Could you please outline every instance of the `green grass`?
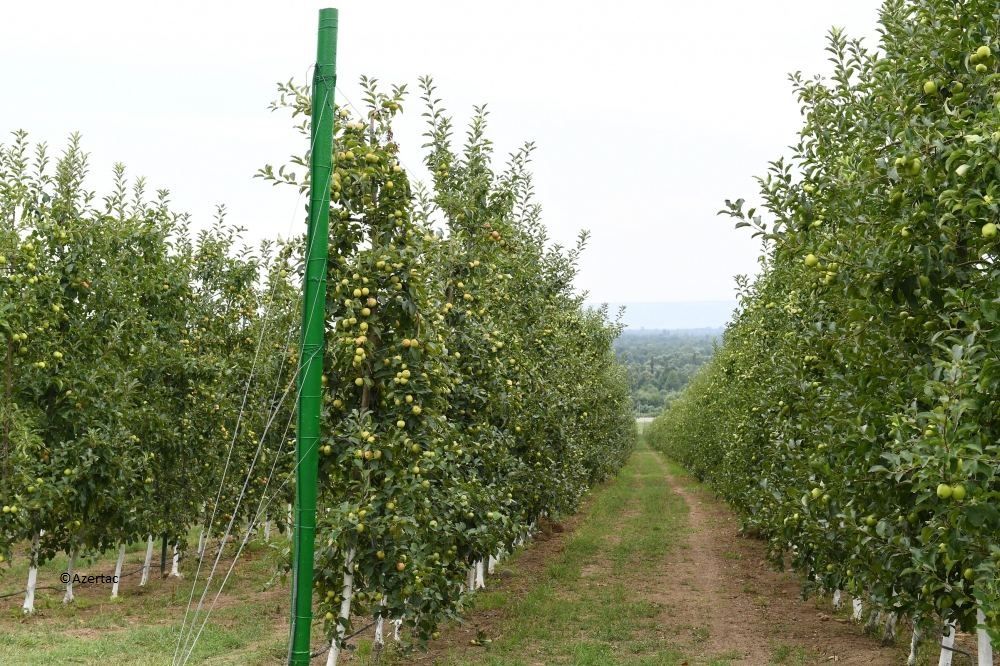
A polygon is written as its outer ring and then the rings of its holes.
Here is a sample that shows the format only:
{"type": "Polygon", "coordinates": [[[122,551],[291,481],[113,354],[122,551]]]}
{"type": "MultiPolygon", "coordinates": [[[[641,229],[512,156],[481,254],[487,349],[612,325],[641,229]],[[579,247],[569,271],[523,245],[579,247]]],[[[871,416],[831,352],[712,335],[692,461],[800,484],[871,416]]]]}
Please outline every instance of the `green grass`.
{"type": "MultiPolygon", "coordinates": [[[[36,614],[29,617],[21,616],[22,595],[0,601],[0,664],[15,666],[62,664],[121,664],[151,666],[170,664],[190,591],[195,561],[182,563],[183,580],[159,578],[159,552],[157,544],[150,581],[146,588],[138,588],[139,575],[122,578],[119,599],[110,600],[110,585],[76,586],[77,602],[66,607],[62,603],[62,590],[40,590],[36,596],[36,614]]],[[[191,661],[208,664],[273,664],[281,661],[286,652],[288,603],[284,585],[270,587],[282,558],[279,549],[260,543],[249,544],[197,643],[191,661]]],[[[27,574],[27,558],[21,558],[0,580],[0,593],[22,589],[27,574]]],[[[113,574],[115,552],[102,557],[78,560],[76,569],[81,573],[113,574]]],[[[39,567],[39,586],[59,585],[58,576],[67,566],[65,555],[39,567]]],[[[140,567],[145,551],[145,543],[127,548],[125,574],[140,567]]],[[[275,535],[280,548],[282,535],[275,535]]]]}
{"type": "Polygon", "coordinates": [[[689,660],[676,645],[659,636],[661,607],[638,592],[644,582],[643,575],[658,564],[675,545],[686,524],[687,510],[682,500],[673,494],[665,481],[666,465],[657,454],[641,445],[617,479],[597,492],[576,532],[570,536],[559,556],[547,565],[542,574],[523,597],[512,602],[501,593],[495,593],[504,600],[483,594],[476,601],[477,607],[506,608],[499,638],[476,654],[446,655],[438,664],[486,664],[492,666],[542,663],[546,664],[668,666],[689,660]]]}
{"type": "MultiPolygon", "coordinates": [[[[687,663],[724,665],[737,658],[731,654],[718,655],[712,660],[692,657],[677,641],[708,640],[708,627],[691,627],[682,637],[663,630],[662,608],[641,591],[649,574],[682,540],[687,524],[687,507],[666,482],[665,473],[679,471],[654,452],[641,445],[616,479],[595,491],[574,533],[568,535],[563,547],[531,581],[525,593],[493,588],[476,594],[473,612],[500,613],[497,639],[485,646],[443,655],[436,663],[502,665],[553,664],[663,666],[687,663]]],[[[21,596],[0,601],[0,664],[16,666],[59,664],[117,664],[152,666],[170,663],[190,589],[194,561],[181,562],[185,580],[159,579],[157,547],[152,578],[147,588],[138,588],[138,575],[123,579],[120,599],[109,600],[110,587],[78,589],[78,602],[68,607],[61,605],[62,590],[45,590],[38,593],[36,616],[25,618],[20,613],[21,596]]],[[[274,578],[283,558],[284,537],[275,534],[275,547],[254,542],[245,554],[200,639],[192,661],[207,664],[275,664],[284,661],[288,626],[287,584],[274,578]]],[[[27,574],[24,557],[0,581],[0,593],[20,589],[27,574]]],[[[114,564],[114,552],[95,560],[77,562],[80,573],[111,574],[114,564]]],[[[65,556],[41,567],[39,585],[58,585],[58,576],[66,567],[65,556]]],[[[370,638],[359,639],[349,661],[353,664],[375,664],[370,638]]],[[[141,563],[145,547],[140,543],[128,548],[124,571],[135,570],[141,563]]],[[[391,642],[380,663],[407,663],[407,655],[396,655],[391,642]]],[[[503,564],[517,572],[517,555],[503,564]]],[[[789,655],[776,663],[800,663],[789,655]]],[[[323,636],[317,625],[314,636],[323,636]]]]}
{"type": "Polygon", "coordinates": [[[776,665],[795,666],[803,666],[807,664],[815,663],[818,659],[816,655],[800,647],[784,645],[778,645],[773,650],[771,659],[771,663],[776,665]]]}

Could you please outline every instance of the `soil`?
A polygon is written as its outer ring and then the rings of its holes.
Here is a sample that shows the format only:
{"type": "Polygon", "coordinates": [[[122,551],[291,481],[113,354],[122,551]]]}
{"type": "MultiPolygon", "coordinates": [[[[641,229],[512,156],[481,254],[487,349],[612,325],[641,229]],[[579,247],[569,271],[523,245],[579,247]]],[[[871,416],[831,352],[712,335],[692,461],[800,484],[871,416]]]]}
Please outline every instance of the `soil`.
{"type": "Polygon", "coordinates": [[[683,546],[675,551],[660,570],[649,594],[666,607],[665,620],[678,627],[709,624],[708,638],[700,643],[705,655],[726,653],[740,664],[773,664],[775,644],[799,648],[812,660],[849,664],[899,664],[899,651],[893,647],[885,647],[833,612],[817,609],[817,602],[802,600],[800,580],[792,573],[776,571],[767,561],[764,542],[739,535],[739,524],[731,511],[704,491],[696,488],[669,474],[666,479],[689,508],[689,532],[683,546]]]}
{"type": "MultiPolygon", "coordinates": [[[[634,577],[637,595],[661,609],[657,622],[663,638],[682,649],[693,663],[726,663],[752,665],[780,663],[799,664],[896,665],[904,663],[910,628],[900,623],[895,645],[869,635],[847,616],[851,598],[844,596],[844,609],[837,613],[828,598],[802,599],[800,578],[791,571],[777,571],[767,559],[764,541],[740,534],[739,522],[729,508],[690,478],[670,474],[664,464],[664,480],[689,508],[687,525],[677,544],[656,568],[634,577]]],[[[502,637],[509,613],[506,608],[472,611],[461,624],[448,627],[426,652],[407,656],[406,662],[418,664],[475,662],[483,658],[482,650],[472,644],[483,637],[502,637]]],[[[512,570],[498,570],[502,575],[491,578],[490,588],[503,590],[510,599],[522,599],[550,561],[561,552],[587,508],[559,526],[545,524],[540,534],[519,558],[512,570]]],[[[594,561],[582,570],[582,580],[610,570],[607,562],[594,561]]],[[[962,635],[958,643],[974,654],[974,638],[962,635]]],[[[921,661],[936,660],[937,655],[924,654],[921,661]]],[[[956,656],[956,665],[969,662],[956,656]]]]}

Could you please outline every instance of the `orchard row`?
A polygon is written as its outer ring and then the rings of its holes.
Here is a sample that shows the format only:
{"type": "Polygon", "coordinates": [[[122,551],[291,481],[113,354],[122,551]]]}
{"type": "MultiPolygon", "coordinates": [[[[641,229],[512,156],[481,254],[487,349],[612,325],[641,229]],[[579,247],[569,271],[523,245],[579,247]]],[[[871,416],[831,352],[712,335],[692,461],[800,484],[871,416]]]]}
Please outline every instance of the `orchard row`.
{"type": "MultiPolygon", "coordinates": [[[[316,565],[317,602],[331,635],[346,634],[352,615],[401,619],[422,640],[460,609],[468,567],[510,549],[539,517],[572,511],[589,487],[619,469],[634,441],[627,381],[610,348],[620,329],[604,312],[587,309],[572,287],[585,237],[571,250],[550,244],[528,174],[531,145],[515,152],[502,170],[496,170],[484,111],[477,108],[462,145],[453,147],[452,122],[424,80],[430,187],[411,182],[393,138],[392,121],[403,110],[405,88],[383,93],[365,79],[365,108],[359,117],[337,109],[330,231],[323,425],[316,565]]],[[[42,148],[33,152],[23,134],[0,153],[0,334],[5,355],[0,418],[0,554],[9,559],[18,543],[38,543],[30,556],[42,561],[60,552],[95,552],[161,534],[192,552],[185,535],[196,525],[215,535],[272,521],[284,526],[294,483],[294,405],[302,264],[301,239],[248,250],[221,217],[213,228],[193,234],[185,217],[172,212],[165,192],[146,202],[141,181],[130,189],[121,170],[113,193],[99,200],[82,186],[87,162],[75,139],[52,170],[42,148]]],[[[290,110],[308,136],[309,91],[288,83],[277,105],[290,110]]],[[[261,169],[262,178],[305,190],[292,167],[261,169]]],[[[291,159],[301,171],[309,155],[291,159]]]]}
{"type": "Polygon", "coordinates": [[[739,199],[724,210],[763,239],[762,272],[755,281],[740,279],[740,305],[717,356],[649,430],[655,443],[710,483],[742,514],[747,527],[767,537],[775,561],[790,557],[811,590],[846,591],[883,617],[910,617],[924,631],[950,622],[1000,638],[1000,317],[997,223],[1000,218],[1000,84],[996,3],[987,1],[891,0],[882,7],[880,50],[872,52],[834,30],[828,44],[835,72],[829,82],[792,75],[805,123],[790,160],[777,160],[760,182],[765,219],[739,199]]]}

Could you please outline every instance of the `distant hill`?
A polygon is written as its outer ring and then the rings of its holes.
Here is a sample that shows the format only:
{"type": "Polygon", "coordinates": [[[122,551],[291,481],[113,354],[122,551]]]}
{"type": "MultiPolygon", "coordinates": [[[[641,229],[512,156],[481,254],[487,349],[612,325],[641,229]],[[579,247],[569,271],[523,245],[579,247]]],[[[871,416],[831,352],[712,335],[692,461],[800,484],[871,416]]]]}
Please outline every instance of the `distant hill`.
{"type": "MultiPolygon", "coordinates": [[[[694,301],[690,302],[628,303],[608,303],[610,313],[614,315],[620,306],[625,306],[624,320],[627,328],[631,330],[643,329],[660,330],[695,329],[716,329],[724,327],[729,320],[736,306],[736,301],[694,301]]],[[[596,307],[600,303],[590,303],[596,307]]]]}

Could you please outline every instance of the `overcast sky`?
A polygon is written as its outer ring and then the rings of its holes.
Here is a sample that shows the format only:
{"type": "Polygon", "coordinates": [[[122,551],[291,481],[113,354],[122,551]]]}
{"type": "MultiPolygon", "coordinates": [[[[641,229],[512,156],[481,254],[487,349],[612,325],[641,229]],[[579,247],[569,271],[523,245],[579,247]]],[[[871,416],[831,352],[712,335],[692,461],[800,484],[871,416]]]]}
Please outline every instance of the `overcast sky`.
{"type": "MultiPolygon", "coordinates": [[[[339,88],[358,105],[358,77],[363,74],[416,87],[418,75],[431,74],[461,129],[473,104],[489,103],[492,134],[500,159],[525,140],[537,141],[536,188],[553,239],[570,244],[582,227],[593,233],[577,285],[597,301],[630,302],[730,300],[734,274],[755,272],[758,244],[717,214],[726,197],[756,199],[753,179],[794,140],[801,119],[787,80],[787,72],[828,73],[825,34],[835,24],[874,43],[878,0],[702,0],[698,2],[623,1],[379,2],[373,0],[200,2],[44,2],[0,4],[0,133],[21,128],[57,147],[71,131],[80,131],[92,156],[93,188],[104,188],[114,161],[124,161],[133,175],[146,175],[151,186],[170,188],[175,205],[207,224],[217,202],[228,206],[231,222],[248,227],[251,239],[284,234],[303,217],[294,192],[274,188],[251,177],[263,163],[278,163],[305,147],[285,116],[267,111],[278,80],[303,79],[314,58],[317,9],[333,4],[340,8],[339,88]]],[[[404,163],[421,176],[419,97],[414,94],[400,130],[404,163]]]]}

